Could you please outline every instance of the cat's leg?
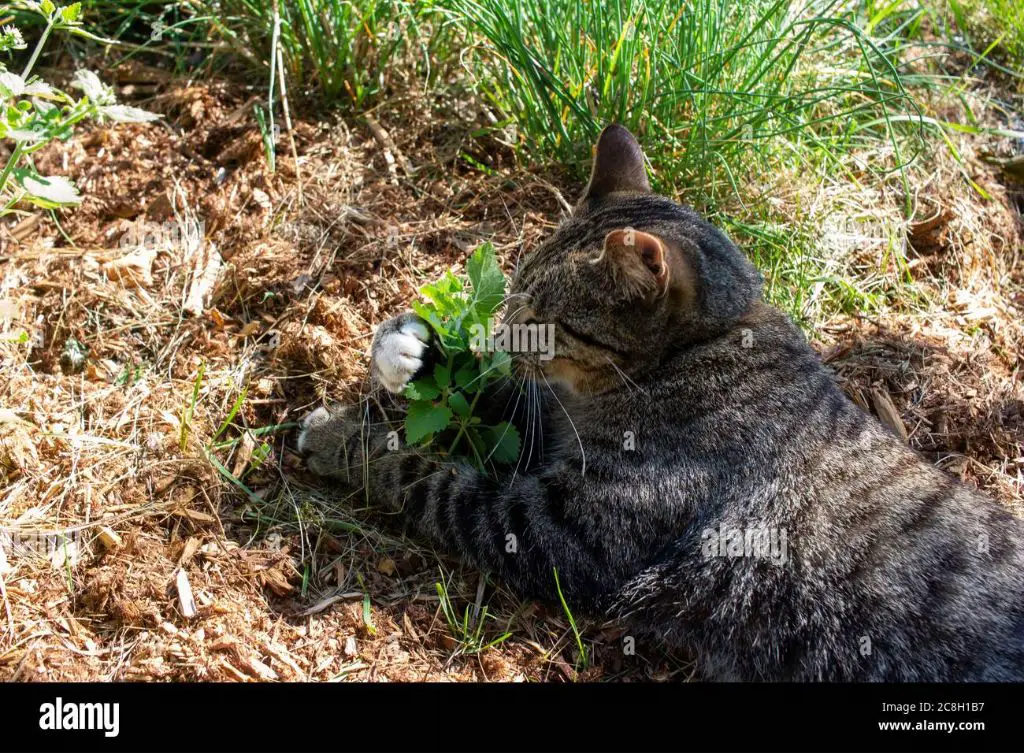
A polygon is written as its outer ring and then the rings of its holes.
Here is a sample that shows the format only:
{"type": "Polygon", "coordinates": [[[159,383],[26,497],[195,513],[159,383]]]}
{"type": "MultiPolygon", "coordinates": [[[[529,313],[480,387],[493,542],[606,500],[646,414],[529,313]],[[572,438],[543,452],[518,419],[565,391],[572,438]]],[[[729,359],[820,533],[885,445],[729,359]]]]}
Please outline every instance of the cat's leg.
{"type": "Polygon", "coordinates": [[[609,579],[600,549],[588,542],[586,525],[570,513],[566,503],[586,496],[580,468],[567,461],[556,461],[537,473],[516,475],[513,479],[496,479],[466,463],[447,462],[423,452],[390,444],[388,434],[374,425],[366,425],[358,409],[350,407],[332,413],[322,409],[306,419],[298,442],[311,470],[354,486],[364,486],[371,503],[402,513],[420,533],[432,539],[438,546],[471,562],[482,570],[495,572],[523,595],[554,600],[557,596],[553,571],[557,569],[563,594],[574,603],[588,603],[601,593],[609,579]]]}
{"type": "Polygon", "coordinates": [[[392,393],[401,393],[410,381],[431,362],[431,338],[429,326],[413,312],[410,311],[382,323],[376,330],[371,347],[371,375],[373,380],[392,393]]]}

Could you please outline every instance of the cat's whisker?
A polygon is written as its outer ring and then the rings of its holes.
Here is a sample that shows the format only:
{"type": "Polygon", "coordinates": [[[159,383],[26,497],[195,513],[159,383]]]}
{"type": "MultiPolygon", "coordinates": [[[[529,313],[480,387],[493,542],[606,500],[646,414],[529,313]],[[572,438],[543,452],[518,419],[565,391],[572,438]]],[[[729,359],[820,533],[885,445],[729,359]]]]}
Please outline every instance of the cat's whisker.
{"type": "Polygon", "coordinates": [[[581,475],[585,475],[586,467],[586,453],[580,436],[571,417],[545,376],[541,371],[541,376],[553,396],[569,422],[577,439],[581,451],[582,459],[582,466],[581,475]]]}
{"type": "Polygon", "coordinates": [[[502,322],[506,323],[512,320],[515,316],[517,314],[524,309],[527,308],[528,304],[523,304],[510,313],[505,313],[502,317],[502,322]]]}
{"type": "Polygon", "coordinates": [[[465,389],[477,381],[485,376],[492,371],[498,368],[497,364],[490,367],[482,372],[476,377],[464,386],[462,389],[465,389]]]}
{"type": "Polygon", "coordinates": [[[544,410],[543,395],[538,386],[537,407],[537,425],[539,444],[538,460],[542,462],[544,455],[544,444],[543,421],[544,410]]]}
{"type": "MultiPolygon", "coordinates": [[[[520,395],[526,394],[526,421],[525,425],[526,429],[521,440],[519,456],[510,481],[510,486],[514,483],[524,456],[526,448],[525,445],[529,432],[529,410],[530,400],[526,375],[520,375],[519,391],[520,395]]],[[[516,408],[518,408],[519,400],[517,396],[516,408]]]]}
{"type": "Polygon", "coordinates": [[[484,464],[485,463],[490,460],[496,450],[501,443],[504,439],[512,425],[511,421],[507,421],[505,429],[492,449],[483,460],[484,464]]]}
{"type": "MultiPolygon", "coordinates": [[[[518,406],[521,395],[521,384],[515,386],[516,387],[511,393],[506,401],[502,414],[504,416],[509,416],[510,424],[515,416],[515,412],[518,406]],[[511,413],[508,412],[509,405],[514,397],[516,401],[511,413]]],[[[503,380],[496,385],[496,391],[500,391],[508,384],[513,381],[513,376],[510,374],[504,376],[503,380]]]]}
{"type": "Polygon", "coordinates": [[[624,372],[621,369],[609,356],[605,356],[606,359],[622,379],[626,387],[632,394],[633,390],[630,387],[630,384],[642,393],[646,395],[646,390],[638,384],[624,372]]]}
{"type": "MultiPolygon", "coordinates": [[[[513,299],[517,299],[521,298],[525,299],[529,299],[529,295],[525,293],[520,293],[516,294],[511,294],[505,297],[503,302],[503,306],[506,310],[509,304],[513,299]]],[[[509,318],[509,314],[504,313],[502,318],[505,319],[509,318]]],[[[529,305],[529,300],[527,300],[527,303],[523,304],[523,306],[529,305]]]]}
{"type": "Polygon", "coordinates": [[[538,404],[538,390],[536,382],[531,382],[531,396],[532,394],[530,419],[531,431],[531,435],[530,452],[527,461],[527,468],[529,468],[532,460],[533,451],[538,442],[538,417],[539,413],[538,404]]]}
{"type": "Polygon", "coordinates": [[[528,471],[532,459],[534,440],[535,442],[535,409],[536,387],[535,382],[528,382],[528,429],[529,445],[525,468],[528,471]]]}

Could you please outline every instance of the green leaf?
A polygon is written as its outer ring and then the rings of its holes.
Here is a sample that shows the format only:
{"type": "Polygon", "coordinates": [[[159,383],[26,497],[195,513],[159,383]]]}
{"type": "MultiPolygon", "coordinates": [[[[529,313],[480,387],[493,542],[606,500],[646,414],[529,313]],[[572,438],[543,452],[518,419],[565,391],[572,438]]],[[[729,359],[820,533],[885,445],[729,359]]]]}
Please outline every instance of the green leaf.
{"type": "Polygon", "coordinates": [[[65,178],[57,176],[43,177],[26,168],[14,170],[16,179],[26,193],[29,201],[45,208],[53,208],[81,203],[81,197],[73,183],[65,178]]]}
{"type": "Polygon", "coordinates": [[[481,377],[483,361],[475,361],[472,365],[461,369],[456,375],[456,383],[460,389],[469,394],[476,394],[486,387],[487,381],[487,377],[481,377]]]}
{"type": "Polygon", "coordinates": [[[435,283],[425,285],[420,289],[420,293],[435,305],[439,315],[443,318],[455,318],[463,307],[464,298],[462,294],[463,284],[449,269],[444,276],[435,283]]]}
{"type": "Polygon", "coordinates": [[[489,368],[496,369],[487,376],[510,375],[512,363],[510,355],[504,351],[496,351],[491,358],[489,368]]]}
{"type": "Polygon", "coordinates": [[[68,24],[76,24],[81,15],[81,2],[77,2],[61,9],[61,17],[64,22],[68,24]]]}
{"type": "Polygon", "coordinates": [[[134,123],[150,122],[159,119],[161,115],[138,108],[125,105],[107,105],[100,108],[100,113],[115,122],[134,123]]]}
{"type": "Polygon", "coordinates": [[[24,92],[26,84],[24,79],[20,75],[8,71],[0,72],[0,96],[7,98],[20,97],[24,92]]]}
{"type": "Polygon", "coordinates": [[[42,0],[40,7],[41,11],[48,17],[52,15],[56,9],[56,7],[52,0],[42,0]]]}
{"type": "Polygon", "coordinates": [[[469,417],[471,413],[470,404],[464,395],[459,392],[453,392],[448,399],[448,403],[455,414],[464,418],[469,417]]]}
{"type": "Polygon", "coordinates": [[[409,443],[424,445],[457,422],[460,430],[457,441],[448,450],[454,454],[466,455],[471,452],[474,461],[480,468],[486,465],[485,459],[492,451],[495,462],[512,462],[519,456],[520,438],[515,428],[504,422],[498,427],[483,425],[480,417],[472,415],[473,396],[485,390],[499,377],[510,373],[511,361],[507,353],[474,352],[474,334],[480,335],[473,325],[491,326],[494,313],[503,305],[506,287],[505,277],[497,261],[493,244],[483,244],[466,260],[465,275],[461,277],[448,270],[439,279],[420,287],[421,299],[413,303],[412,308],[430,326],[445,357],[434,369],[431,376],[408,385],[404,393],[410,401],[406,422],[406,438],[409,443]]]}
{"type": "Polygon", "coordinates": [[[447,329],[445,325],[441,320],[435,307],[429,304],[425,304],[419,301],[412,301],[412,308],[417,315],[431,326],[440,337],[447,336],[447,329]]]}
{"type": "Polygon", "coordinates": [[[411,400],[425,400],[427,401],[435,399],[440,395],[440,391],[434,382],[430,377],[424,377],[408,384],[405,389],[404,395],[411,400]]]}
{"type": "Polygon", "coordinates": [[[473,288],[473,296],[474,308],[485,317],[492,316],[503,303],[505,294],[505,277],[497,262],[493,244],[486,243],[479,246],[467,262],[467,272],[473,288]]]}
{"type": "Polygon", "coordinates": [[[509,464],[514,462],[518,459],[520,451],[520,436],[515,426],[507,422],[502,422],[496,426],[483,429],[489,445],[490,459],[497,463],[509,464]]]}
{"type": "Polygon", "coordinates": [[[452,412],[448,407],[425,401],[415,401],[410,404],[405,422],[407,443],[415,444],[447,428],[452,418],[452,412]]]}
{"type": "Polygon", "coordinates": [[[437,364],[435,367],[433,376],[436,384],[442,389],[449,387],[451,376],[451,371],[449,366],[445,364],[437,364]]]}

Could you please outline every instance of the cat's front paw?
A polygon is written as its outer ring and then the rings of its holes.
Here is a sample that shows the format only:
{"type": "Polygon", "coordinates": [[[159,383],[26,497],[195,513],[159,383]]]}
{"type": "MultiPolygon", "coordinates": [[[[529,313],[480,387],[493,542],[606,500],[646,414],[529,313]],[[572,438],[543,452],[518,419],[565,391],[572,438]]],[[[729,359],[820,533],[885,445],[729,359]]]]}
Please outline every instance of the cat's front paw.
{"type": "Polygon", "coordinates": [[[360,455],[363,420],[361,413],[355,406],[341,406],[332,408],[320,407],[302,419],[297,442],[299,453],[305,458],[307,467],[314,473],[321,476],[337,477],[349,482],[353,481],[353,472],[357,473],[361,464],[360,455]]]}
{"type": "Polygon", "coordinates": [[[392,393],[400,393],[415,375],[423,366],[423,360],[430,343],[430,333],[427,325],[414,314],[408,313],[381,324],[375,335],[371,349],[372,360],[371,369],[374,378],[392,393]]]}

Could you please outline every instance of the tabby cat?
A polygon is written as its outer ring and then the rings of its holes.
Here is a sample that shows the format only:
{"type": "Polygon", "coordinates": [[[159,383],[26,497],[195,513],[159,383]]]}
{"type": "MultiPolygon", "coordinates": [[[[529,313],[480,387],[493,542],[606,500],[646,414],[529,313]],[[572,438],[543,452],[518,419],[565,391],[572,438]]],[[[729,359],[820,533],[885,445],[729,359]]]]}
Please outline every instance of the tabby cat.
{"type": "MultiPolygon", "coordinates": [[[[935,468],[847,398],[789,318],[763,301],[760,275],[729,239],[692,210],[651,192],[640,147],[625,127],[608,126],[598,140],[591,179],[578,205],[553,236],[522,259],[512,282],[509,321],[555,324],[554,359],[515,353],[515,367],[542,402],[495,397],[491,409],[498,414],[514,403],[512,420],[530,425],[526,401],[543,414],[530,462],[495,479],[469,466],[409,450],[388,451],[384,425],[364,422],[361,410],[321,408],[305,419],[298,445],[314,472],[366,487],[371,502],[402,512],[419,533],[530,597],[556,600],[555,569],[569,606],[621,619],[635,638],[692,654],[702,677],[720,680],[869,681],[1007,681],[1024,679],[1024,545],[1023,524],[1000,505],[935,468]]],[[[380,325],[371,348],[375,381],[395,393],[420,371],[432,348],[427,328],[411,313],[380,325]]]]}

